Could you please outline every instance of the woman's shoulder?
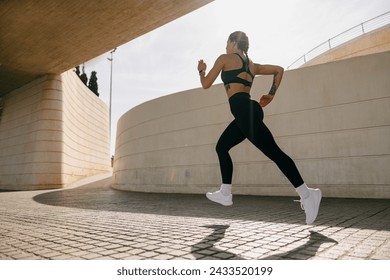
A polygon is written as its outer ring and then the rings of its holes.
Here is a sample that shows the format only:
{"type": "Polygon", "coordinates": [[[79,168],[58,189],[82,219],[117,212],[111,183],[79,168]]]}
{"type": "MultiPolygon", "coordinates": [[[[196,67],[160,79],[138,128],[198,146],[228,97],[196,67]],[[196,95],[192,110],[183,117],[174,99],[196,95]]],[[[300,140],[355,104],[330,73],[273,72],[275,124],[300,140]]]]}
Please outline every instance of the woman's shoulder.
{"type": "Polygon", "coordinates": [[[227,67],[228,68],[235,67],[235,64],[237,64],[238,56],[234,54],[221,54],[217,59],[215,64],[223,70],[227,67]]]}
{"type": "Polygon", "coordinates": [[[216,59],[215,64],[221,66],[219,67],[224,67],[229,60],[230,60],[229,55],[230,54],[222,54],[216,59]]]}
{"type": "Polygon", "coordinates": [[[220,54],[217,59],[223,60],[221,59],[227,59],[229,56],[229,54],[220,54]]]}
{"type": "Polygon", "coordinates": [[[225,63],[228,62],[235,61],[233,60],[237,59],[237,56],[233,54],[222,54],[216,59],[218,60],[225,63]]]}

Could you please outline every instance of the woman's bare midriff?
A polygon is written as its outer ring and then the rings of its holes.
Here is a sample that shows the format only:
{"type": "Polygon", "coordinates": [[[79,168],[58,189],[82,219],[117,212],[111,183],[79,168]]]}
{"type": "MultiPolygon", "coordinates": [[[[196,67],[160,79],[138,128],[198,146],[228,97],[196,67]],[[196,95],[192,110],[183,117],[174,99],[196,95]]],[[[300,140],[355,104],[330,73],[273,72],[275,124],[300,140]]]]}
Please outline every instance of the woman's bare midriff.
{"type": "Polygon", "coordinates": [[[244,86],[241,84],[236,83],[232,83],[230,84],[225,85],[226,95],[227,93],[228,98],[232,97],[235,94],[241,92],[245,92],[249,94],[252,87],[244,86]]]}

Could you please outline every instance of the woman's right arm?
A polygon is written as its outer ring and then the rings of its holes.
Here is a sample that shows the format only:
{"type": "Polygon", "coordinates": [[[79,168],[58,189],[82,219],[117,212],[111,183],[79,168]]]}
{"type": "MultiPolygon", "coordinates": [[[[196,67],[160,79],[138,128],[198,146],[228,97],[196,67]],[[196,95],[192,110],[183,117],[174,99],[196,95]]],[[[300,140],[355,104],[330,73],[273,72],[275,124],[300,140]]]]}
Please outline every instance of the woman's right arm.
{"type": "Polygon", "coordinates": [[[283,76],[284,70],[281,66],[273,65],[265,65],[255,64],[255,75],[273,75],[274,77],[272,86],[269,92],[270,95],[274,96],[281,82],[283,76]]]}
{"type": "Polygon", "coordinates": [[[207,75],[206,76],[206,71],[207,65],[201,59],[198,63],[198,69],[202,86],[205,89],[209,88],[214,82],[223,68],[224,66],[224,59],[225,55],[220,55],[217,59],[214,64],[213,68],[211,69],[207,75]]]}
{"type": "Polygon", "coordinates": [[[273,82],[270,90],[268,94],[262,96],[259,102],[262,107],[264,107],[268,105],[273,99],[278,88],[281,82],[283,76],[284,70],[281,66],[273,65],[265,65],[255,64],[255,75],[273,75],[273,82]]]}

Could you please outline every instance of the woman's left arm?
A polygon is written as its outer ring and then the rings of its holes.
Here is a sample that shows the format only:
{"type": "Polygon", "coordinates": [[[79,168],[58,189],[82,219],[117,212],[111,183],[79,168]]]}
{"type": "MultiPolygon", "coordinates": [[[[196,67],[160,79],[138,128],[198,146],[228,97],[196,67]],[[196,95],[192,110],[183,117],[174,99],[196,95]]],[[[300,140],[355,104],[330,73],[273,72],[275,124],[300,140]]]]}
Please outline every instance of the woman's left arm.
{"type": "Polygon", "coordinates": [[[198,69],[202,86],[205,89],[209,88],[214,82],[223,68],[224,64],[224,55],[220,55],[217,59],[214,64],[213,68],[211,69],[207,75],[206,76],[206,71],[207,65],[201,59],[198,63],[198,69]]]}

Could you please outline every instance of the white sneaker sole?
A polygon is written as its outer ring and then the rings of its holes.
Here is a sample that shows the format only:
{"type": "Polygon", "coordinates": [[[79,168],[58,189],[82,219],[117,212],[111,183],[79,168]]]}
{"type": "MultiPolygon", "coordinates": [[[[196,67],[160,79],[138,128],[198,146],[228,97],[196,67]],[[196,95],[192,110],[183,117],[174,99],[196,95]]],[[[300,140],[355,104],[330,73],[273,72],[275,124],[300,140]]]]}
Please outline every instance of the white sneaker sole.
{"type": "Polygon", "coordinates": [[[322,193],[320,189],[318,189],[318,192],[316,189],[316,194],[319,194],[314,197],[315,201],[315,211],[312,219],[310,220],[306,220],[306,224],[309,225],[311,225],[316,219],[318,214],[321,201],[322,197],[322,193]]]}
{"type": "Polygon", "coordinates": [[[211,194],[213,193],[207,193],[206,196],[209,200],[222,205],[225,206],[229,206],[233,205],[233,202],[231,201],[223,201],[216,198],[211,194]]]}

